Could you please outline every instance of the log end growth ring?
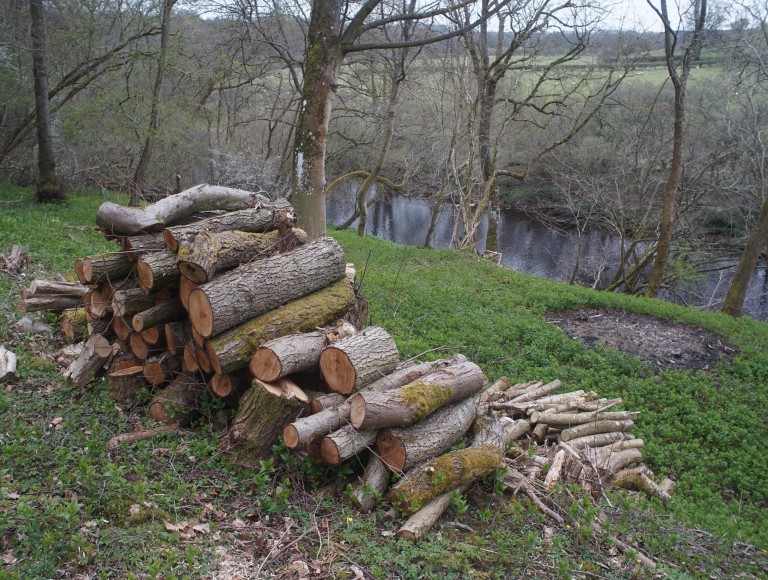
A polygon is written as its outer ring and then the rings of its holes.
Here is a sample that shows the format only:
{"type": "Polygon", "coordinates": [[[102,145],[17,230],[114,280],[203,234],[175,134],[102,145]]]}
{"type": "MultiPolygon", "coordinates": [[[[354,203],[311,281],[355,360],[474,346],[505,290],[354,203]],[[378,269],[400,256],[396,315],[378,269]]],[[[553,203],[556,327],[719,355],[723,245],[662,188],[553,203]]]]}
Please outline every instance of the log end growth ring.
{"type": "Polygon", "coordinates": [[[194,328],[202,336],[207,338],[211,335],[213,326],[213,311],[211,303],[207,295],[201,289],[197,288],[190,293],[188,311],[191,322],[194,328]]]}
{"type": "Polygon", "coordinates": [[[220,397],[226,397],[230,395],[233,389],[232,381],[229,375],[215,374],[211,380],[211,386],[215,394],[220,397]]]}
{"type": "Polygon", "coordinates": [[[320,369],[323,377],[327,385],[334,391],[343,394],[349,394],[353,389],[357,378],[357,374],[355,369],[347,354],[341,350],[333,347],[328,347],[322,352],[319,363],[320,369]]]}
{"type": "Polygon", "coordinates": [[[139,285],[145,292],[149,293],[153,287],[154,281],[154,276],[150,266],[141,260],[139,260],[136,264],[137,277],[139,285]]]}
{"type": "Polygon", "coordinates": [[[356,394],[349,398],[350,410],[350,421],[355,429],[360,429],[365,419],[366,409],[366,402],[362,395],[356,394]]]}
{"type": "Polygon", "coordinates": [[[392,433],[392,431],[386,430],[380,433],[377,439],[376,445],[382,460],[389,469],[396,472],[401,472],[405,466],[406,460],[406,452],[405,447],[401,440],[392,433]]]}
{"type": "Polygon", "coordinates": [[[334,440],[328,437],[325,437],[320,444],[320,455],[324,463],[333,466],[339,465],[341,463],[341,459],[338,446],[334,440]]]}
{"type": "Polygon", "coordinates": [[[283,429],[282,436],[286,446],[290,449],[296,449],[299,444],[299,435],[297,429],[292,425],[288,425],[283,429]]]}
{"type": "Polygon", "coordinates": [[[259,347],[254,354],[250,363],[250,368],[255,377],[263,381],[270,382],[276,381],[280,376],[282,369],[282,365],[278,356],[272,350],[263,347],[259,347]]]}

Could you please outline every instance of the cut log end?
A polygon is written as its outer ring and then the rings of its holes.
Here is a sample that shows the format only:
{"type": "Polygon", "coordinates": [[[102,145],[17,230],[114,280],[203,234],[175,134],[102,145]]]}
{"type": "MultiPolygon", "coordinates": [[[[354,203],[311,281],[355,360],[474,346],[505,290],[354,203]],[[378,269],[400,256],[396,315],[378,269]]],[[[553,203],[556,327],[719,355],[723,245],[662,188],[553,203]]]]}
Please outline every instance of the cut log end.
{"type": "Polygon", "coordinates": [[[178,247],[179,245],[172,232],[165,228],[162,232],[163,237],[169,250],[175,253],[178,252],[178,247]]]}
{"type": "Polygon", "coordinates": [[[141,260],[137,262],[136,267],[137,277],[139,285],[145,292],[149,292],[153,288],[154,276],[150,266],[141,260]]]}
{"type": "Polygon", "coordinates": [[[233,387],[232,381],[230,376],[226,374],[225,375],[215,374],[211,380],[211,387],[214,393],[215,394],[220,397],[227,397],[232,393],[233,387]]]}
{"type": "Polygon", "coordinates": [[[362,425],[364,421],[366,413],[366,403],[364,398],[360,395],[354,395],[349,399],[350,407],[350,422],[354,427],[359,429],[362,425]]]}
{"type": "Polygon", "coordinates": [[[390,431],[386,430],[379,434],[376,445],[382,460],[391,471],[402,472],[407,459],[405,446],[401,440],[390,431]]]}
{"type": "Polygon", "coordinates": [[[213,327],[213,311],[211,303],[207,295],[201,289],[195,289],[190,294],[188,308],[189,316],[193,326],[202,336],[206,338],[210,337],[213,327]]]}
{"type": "Polygon", "coordinates": [[[322,461],[328,465],[335,466],[341,464],[341,458],[337,443],[331,439],[327,437],[322,440],[320,447],[320,454],[322,461]]]}
{"type": "Polygon", "coordinates": [[[255,376],[261,380],[268,382],[272,382],[278,379],[282,370],[282,365],[278,356],[271,350],[267,348],[259,347],[254,354],[251,360],[250,367],[255,376]]]}
{"type": "Polygon", "coordinates": [[[333,391],[343,394],[348,394],[352,392],[356,381],[357,376],[355,368],[346,353],[336,348],[328,348],[322,352],[320,359],[320,366],[321,372],[326,382],[333,391]]]}
{"type": "Polygon", "coordinates": [[[283,429],[282,436],[286,446],[290,449],[296,449],[300,444],[300,439],[298,431],[294,425],[288,425],[283,429]]]}
{"type": "Polygon", "coordinates": [[[178,268],[181,275],[188,280],[196,284],[203,284],[208,282],[208,275],[202,267],[195,263],[183,261],[178,263],[178,268]]]}

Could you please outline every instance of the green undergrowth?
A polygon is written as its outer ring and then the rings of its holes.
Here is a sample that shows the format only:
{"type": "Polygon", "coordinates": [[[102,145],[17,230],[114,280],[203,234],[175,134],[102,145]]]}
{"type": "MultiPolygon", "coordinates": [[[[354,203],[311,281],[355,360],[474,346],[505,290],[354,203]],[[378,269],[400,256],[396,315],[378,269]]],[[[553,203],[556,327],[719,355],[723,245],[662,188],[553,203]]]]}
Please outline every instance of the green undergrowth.
{"type": "MultiPolygon", "coordinates": [[[[373,322],[393,333],[404,359],[429,350],[425,358],[437,358],[458,350],[479,363],[491,380],[506,374],[514,382],[560,378],[568,389],[594,390],[605,396],[623,396],[626,408],[642,412],[635,431],[646,443],[643,453],[652,470],[678,480],[678,492],[668,507],[621,493],[608,493],[599,506],[572,486],[559,487],[552,500],[568,515],[565,526],[554,525],[525,496],[499,492],[498,478],[488,477],[463,497],[457,495],[440,523],[418,544],[394,539],[391,534],[403,521],[385,507],[363,516],[347,502],[347,487],[362,466],[354,463],[331,469],[295,459],[281,447],[255,471],[235,472],[217,451],[223,417],[228,412],[217,400],[206,400],[204,417],[194,428],[108,449],[111,436],[151,426],[144,408],[122,408],[108,399],[103,378],[82,390],[70,388],[59,375],[51,354],[64,343],[56,331],[32,336],[15,333],[10,326],[22,316],[13,307],[25,282],[0,273],[0,343],[18,354],[21,379],[0,386],[0,578],[118,578],[303,577],[324,578],[365,578],[650,577],[632,554],[617,550],[610,535],[641,548],[673,578],[755,576],[767,574],[766,401],[768,332],[765,325],[646,300],[566,286],[505,270],[465,253],[408,248],[347,232],[333,232],[361,275],[373,322]],[[654,372],[647,363],[609,348],[589,349],[544,320],[542,313],[584,306],[608,307],[651,314],[697,325],[718,333],[740,350],[737,358],[709,372],[654,372]],[[603,536],[595,532],[594,521],[604,513],[603,536]]],[[[71,275],[75,258],[112,248],[91,226],[102,194],[73,195],[62,205],[37,206],[30,191],[0,184],[0,252],[7,252],[13,243],[28,246],[32,265],[25,271],[29,279],[38,273],[71,275]]]]}

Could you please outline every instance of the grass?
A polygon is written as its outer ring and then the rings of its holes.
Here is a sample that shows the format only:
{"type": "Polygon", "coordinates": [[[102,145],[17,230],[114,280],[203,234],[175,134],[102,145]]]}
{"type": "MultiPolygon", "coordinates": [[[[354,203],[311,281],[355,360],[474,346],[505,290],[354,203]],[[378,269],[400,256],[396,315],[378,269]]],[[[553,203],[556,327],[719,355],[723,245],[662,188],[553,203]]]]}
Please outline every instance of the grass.
{"type": "MultiPolygon", "coordinates": [[[[355,577],[356,569],[373,578],[464,577],[642,577],[648,574],[629,554],[619,555],[592,530],[598,507],[569,486],[561,488],[555,500],[570,508],[569,525],[556,529],[551,542],[544,540],[549,523],[525,498],[498,493],[492,477],[455,502],[439,526],[417,545],[386,536],[400,523],[385,508],[363,518],[344,501],[344,487],[357,465],[332,470],[298,461],[281,449],[256,472],[237,473],[222,461],[216,447],[223,410],[213,399],[198,428],[107,451],[109,437],[150,424],[143,409],[121,409],[108,399],[103,379],[76,391],[62,381],[51,356],[61,337],[18,335],[9,328],[20,316],[13,308],[22,282],[0,275],[0,343],[19,354],[21,378],[0,393],[0,578],[103,577],[134,578],[235,576],[255,577],[257,571],[295,577],[304,565],[316,577],[355,577]]],[[[513,381],[561,379],[569,389],[594,389],[604,396],[624,396],[627,408],[643,412],[635,432],[648,442],[643,454],[652,470],[678,480],[678,492],[668,507],[618,493],[598,508],[608,515],[604,528],[639,545],[674,578],[768,574],[768,522],[767,444],[768,326],[650,300],[567,286],[505,270],[464,253],[404,247],[347,232],[332,232],[362,274],[373,322],[390,330],[405,358],[442,345],[461,351],[481,365],[490,379],[507,374],[513,381]],[[614,350],[586,348],[543,320],[542,313],[584,306],[608,307],[651,314],[703,327],[719,334],[740,349],[737,359],[710,372],[654,372],[646,363],[614,350]]],[[[90,226],[103,195],[73,195],[61,206],[36,206],[31,192],[0,183],[0,253],[18,242],[29,247],[33,265],[27,273],[71,273],[74,258],[111,247],[90,226]]]]}

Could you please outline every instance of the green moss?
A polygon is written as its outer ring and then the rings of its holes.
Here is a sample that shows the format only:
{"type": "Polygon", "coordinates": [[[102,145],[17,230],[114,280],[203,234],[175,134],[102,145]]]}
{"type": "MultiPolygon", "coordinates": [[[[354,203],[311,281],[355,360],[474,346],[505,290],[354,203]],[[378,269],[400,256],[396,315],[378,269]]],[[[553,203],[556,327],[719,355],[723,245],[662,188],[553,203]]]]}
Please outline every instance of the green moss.
{"type": "Polygon", "coordinates": [[[405,402],[414,413],[413,418],[416,421],[421,419],[448,403],[452,392],[450,387],[437,385],[416,381],[401,388],[401,393],[405,402]]]}

